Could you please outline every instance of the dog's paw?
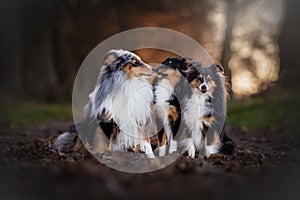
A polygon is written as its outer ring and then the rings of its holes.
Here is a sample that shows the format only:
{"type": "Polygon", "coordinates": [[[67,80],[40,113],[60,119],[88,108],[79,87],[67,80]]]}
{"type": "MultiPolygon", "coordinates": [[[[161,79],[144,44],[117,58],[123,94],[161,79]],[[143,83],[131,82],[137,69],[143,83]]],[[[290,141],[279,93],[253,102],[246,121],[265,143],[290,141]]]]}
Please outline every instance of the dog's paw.
{"type": "Polygon", "coordinates": [[[173,140],[171,140],[170,143],[169,150],[169,154],[173,152],[176,152],[177,150],[177,141],[173,140]]]}
{"type": "Polygon", "coordinates": [[[196,150],[194,145],[193,144],[191,145],[187,148],[187,156],[192,158],[196,158],[195,157],[196,150]]]}
{"type": "Polygon", "coordinates": [[[186,156],[193,158],[195,158],[196,150],[195,146],[191,138],[187,138],[189,139],[185,139],[180,142],[178,146],[179,149],[182,154],[186,154],[186,156]]]}
{"type": "Polygon", "coordinates": [[[219,147],[216,145],[207,145],[205,148],[205,156],[208,158],[212,155],[218,154],[220,151],[219,152],[219,147]]]}
{"type": "Polygon", "coordinates": [[[155,158],[155,155],[154,154],[151,146],[150,143],[146,142],[142,142],[140,145],[140,149],[145,153],[148,158],[155,158]]]}
{"type": "Polygon", "coordinates": [[[158,155],[159,157],[167,155],[166,154],[166,145],[164,145],[158,148],[158,155]]]}

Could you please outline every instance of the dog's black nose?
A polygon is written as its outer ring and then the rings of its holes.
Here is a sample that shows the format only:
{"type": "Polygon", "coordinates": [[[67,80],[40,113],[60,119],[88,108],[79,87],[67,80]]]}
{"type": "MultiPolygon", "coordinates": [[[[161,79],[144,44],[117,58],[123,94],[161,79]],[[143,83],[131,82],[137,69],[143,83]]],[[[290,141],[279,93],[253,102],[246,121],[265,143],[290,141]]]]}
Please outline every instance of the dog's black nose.
{"type": "Polygon", "coordinates": [[[202,84],[204,85],[201,85],[200,89],[202,93],[206,93],[207,92],[207,88],[206,84],[202,84]]]}

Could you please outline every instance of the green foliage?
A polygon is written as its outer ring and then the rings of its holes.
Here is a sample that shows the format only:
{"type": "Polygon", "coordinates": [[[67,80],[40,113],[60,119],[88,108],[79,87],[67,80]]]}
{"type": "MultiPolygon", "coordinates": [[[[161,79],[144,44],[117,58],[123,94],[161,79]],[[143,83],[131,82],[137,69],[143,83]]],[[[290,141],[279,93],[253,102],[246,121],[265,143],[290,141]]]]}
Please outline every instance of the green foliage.
{"type": "Polygon", "coordinates": [[[300,130],[298,119],[300,119],[299,108],[300,96],[298,95],[285,94],[278,96],[271,96],[257,97],[244,101],[232,101],[228,103],[228,122],[229,126],[234,127],[245,127],[251,129],[262,129],[262,128],[279,130],[296,131],[300,130]]]}
{"type": "Polygon", "coordinates": [[[18,103],[16,104],[2,105],[0,108],[0,121],[4,122],[17,123],[39,123],[48,121],[52,120],[56,120],[71,119],[72,117],[72,111],[71,106],[67,105],[50,104],[34,103],[18,103]]]}
{"type": "MultiPolygon", "coordinates": [[[[295,132],[300,130],[300,124],[297,119],[300,119],[300,95],[285,94],[280,96],[270,96],[256,97],[241,101],[233,100],[228,103],[228,110],[227,114],[228,118],[228,125],[231,127],[245,127],[249,129],[262,129],[285,130],[295,132]]],[[[17,103],[3,106],[0,107],[0,121],[14,123],[39,123],[54,120],[72,119],[72,110],[70,105],[33,103],[17,103]]]]}

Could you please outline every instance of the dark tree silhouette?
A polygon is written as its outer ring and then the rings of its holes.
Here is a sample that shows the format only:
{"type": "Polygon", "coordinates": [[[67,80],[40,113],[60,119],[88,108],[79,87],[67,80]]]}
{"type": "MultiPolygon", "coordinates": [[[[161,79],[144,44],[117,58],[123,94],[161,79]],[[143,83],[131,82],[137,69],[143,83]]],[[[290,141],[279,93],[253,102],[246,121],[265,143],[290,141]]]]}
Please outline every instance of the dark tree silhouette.
{"type": "Polygon", "coordinates": [[[287,0],[287,9],[285,21],[283,25],[282,32],[279,41],[280,48],[281,64],[281,71],[279,81],[280,87],[287,89],[299,89],[300,83],[299,85],[300,79],[299,80],[300,69],[300,58],[299,60],[300,45],[299,41],[300,31],[299,23],[300,15],[299,9],[300,5],[300,1],[294,0],[287,0]]]}

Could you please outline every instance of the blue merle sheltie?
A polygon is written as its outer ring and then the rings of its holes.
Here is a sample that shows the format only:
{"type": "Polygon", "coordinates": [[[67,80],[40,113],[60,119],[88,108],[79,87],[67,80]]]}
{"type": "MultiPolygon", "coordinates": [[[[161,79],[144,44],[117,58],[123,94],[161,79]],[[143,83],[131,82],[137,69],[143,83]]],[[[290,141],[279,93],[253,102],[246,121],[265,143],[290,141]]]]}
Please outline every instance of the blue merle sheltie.
{"type": "Polygon", "coordinates": [[[144,63],[139,56],[131,52],[123,50],[111,50],[105,55],[102,67],[100,71],[97,83],[95,88],[89,96],[90,102],[86,105],[85,113],[91,117],[97,118],[99,124],[103,132],[109,140],[109,150],[114,151],[122,150],[126,151],[141,152],[145,153],[147,157],[152,158],[154,157],[150,142],[150,140],[145,131],[148,124],[151,123],[151,117],[153,102],[153,94],[152,77],[154,72],[152,67],[149,65],[144,63]]]}
{"type": "MultiPolygon", "coordinates": [[[[195,157],[196,153],[199,153],[199,156],[207,156],[221,152],[231,154],[234,148],[234,144],[230,138],[225,134],[225,122],[220,134],[215,132],[209,143],[207,133],[209,128],[213,125],[214,121],[226,117],[225,115],[218,119],[218,113],[214,113],[216,107],[221,105],[221,109],[226,109],[227,83],[223,67],[219,65],[215,64],[209,67],[203,67],[200,62],[191,61],[185,58],[168,58],[162,64],[177,71],[172,72],[176,75],[178,70],[182,76],[187,80],[191,87],[190,86],[191,93],[185,95],[184,99],[181,103],[183,106],[180,111],[181,115],[177,114],[178,116],[182,116],[186,132],[188,138],[182,141],[180,146],[182,146],[184,151],[186,151],[189,157],[195,157]],[[219,102],[214,106],[212,102],[212,97],[224,102],[219,102]]],[[[175,105],[171,103],[174,98],[170,98],[171,100],[164,101],[168,106],[161,107],[160,109],[165,110],[166,113],[172,113],[172,110],[177,110],[180,108],[169,108],[175,106],[175,105]]],[[[172,130],[172,124],[169,119],[168,126],[164,125],[166,137],[172,142],[171,138],[174,133],[170,129],[172,130]],[[171,133],[171,137],[169,132],[169,130],[171,133]]],[[[175,75],[171,82],[166,78],[161,82],[165,83],[168,82],[167,86],[171,87],[178,83],[179,78],[175,75]]],[[[157,99],[159,99],[159,93],[155,94],[157,99]]]]}

